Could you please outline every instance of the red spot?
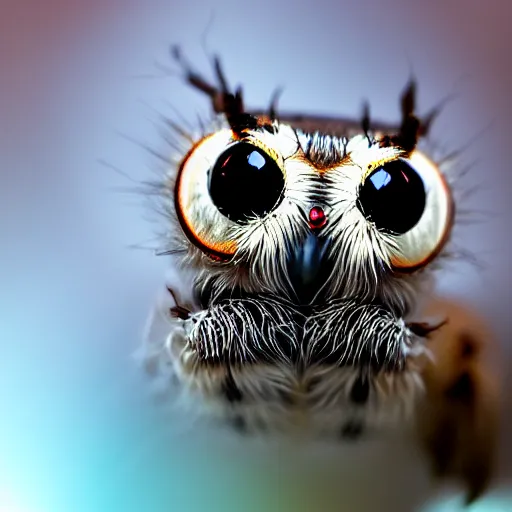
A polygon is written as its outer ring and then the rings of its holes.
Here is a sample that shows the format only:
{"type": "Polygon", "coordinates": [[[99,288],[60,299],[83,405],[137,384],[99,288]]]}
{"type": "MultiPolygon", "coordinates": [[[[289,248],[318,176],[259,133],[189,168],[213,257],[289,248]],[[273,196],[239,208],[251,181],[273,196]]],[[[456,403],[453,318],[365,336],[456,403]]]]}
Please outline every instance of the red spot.
{"type": "Polygon", "coordinates": [[[230,154],[223,163],[221,167],[225,167],[228,163],[231,158],[232,155],[230,154]]]}
{"type": "Polygon", "coordinates": [[[326,223],[327,219],[324,211],[320,206],[316,206],[310,209],[309,216],[309,222],[310,228],[315,229],[319,229],[323,227],[326,223]]]}

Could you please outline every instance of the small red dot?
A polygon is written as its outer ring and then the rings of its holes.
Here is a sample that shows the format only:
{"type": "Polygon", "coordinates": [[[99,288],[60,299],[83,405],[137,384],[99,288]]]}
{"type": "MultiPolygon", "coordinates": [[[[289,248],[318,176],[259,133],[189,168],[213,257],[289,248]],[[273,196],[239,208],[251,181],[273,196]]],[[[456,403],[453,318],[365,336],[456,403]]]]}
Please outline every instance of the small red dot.
{"type": "Polygon", "coordinates": [[[326,217],[325,213],[321,207],[317,206],[310,209],[309,216],[309,224],[312,229],[318,229],[322,227],[326,224],[326,217]]]}

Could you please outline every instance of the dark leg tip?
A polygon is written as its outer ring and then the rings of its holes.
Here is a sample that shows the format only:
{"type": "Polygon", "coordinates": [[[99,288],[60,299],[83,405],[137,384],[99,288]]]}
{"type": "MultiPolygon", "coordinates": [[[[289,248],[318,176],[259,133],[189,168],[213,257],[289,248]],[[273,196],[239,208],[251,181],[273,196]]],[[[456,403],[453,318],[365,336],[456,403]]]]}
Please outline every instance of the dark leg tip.
{"type": "Polygon", "coordinates": [[[228,402],[233,403],[240,402],[243,400],[243,396],[240,390],[236,384],[232,376],[228,375],[222,386],[222,392],[228,402]]]}
{"type": "Polygon", "coordinates": [[[350,399],[353,403],[361,405],[367,402],[369,395],[370,391],[370,387],[369,380],[363,377],[359,377],[354,383],[350,393],[350,399]]]}
{"type": "Polygon", "coordinates": [[[341,435],[342,439],[354,440],[358,439],[362,436],[363,432],[363,426],[361,422],[355,421],[350,421],[342,426],[341,435]]]}

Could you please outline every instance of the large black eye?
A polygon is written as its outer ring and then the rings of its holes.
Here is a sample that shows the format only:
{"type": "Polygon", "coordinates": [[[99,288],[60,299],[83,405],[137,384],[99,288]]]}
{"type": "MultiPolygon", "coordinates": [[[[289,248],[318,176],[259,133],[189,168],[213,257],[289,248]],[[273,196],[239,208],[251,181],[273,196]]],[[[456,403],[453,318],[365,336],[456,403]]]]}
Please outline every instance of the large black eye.
{"type": "Polygon", "coordinates": [[[372,172],[360,187],[358,205],[366,218],[373,222],[379,230],[394,234],[404,234],[414,227],[420,220],[425,209],[426,201],[426,194],[423,180],[418,174],[405,160],[398,159],[386,163],[372,172]]]}
{"type": "Polygon", "coordinates": [[[281,201],[285,183],[283,173],[275,161],[261,149],[249,143],[241,142],[230,147],[219,157],[210,173],[208,186],[211,199],[221,213],[235,222],[241,222],[255,216],[262,217],[271,211],[281,201]]]}

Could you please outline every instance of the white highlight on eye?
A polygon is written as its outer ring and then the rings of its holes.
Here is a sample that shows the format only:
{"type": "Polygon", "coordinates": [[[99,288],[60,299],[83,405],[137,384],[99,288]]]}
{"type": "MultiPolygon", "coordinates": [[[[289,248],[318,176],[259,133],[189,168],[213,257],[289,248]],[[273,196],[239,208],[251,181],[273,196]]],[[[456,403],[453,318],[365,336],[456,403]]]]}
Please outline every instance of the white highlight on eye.
{"type": "Polygon", "coordinates": [[[260,169],[265,165],[265,160],[262,155],[255,151],[249,155],[248,159],[248,163],[252,166],[257,168],[260,169]]]}
{"type": "Polygon", "coordinates": [[[378,172],[370,178],[375,188],[378,190],[387,185],[391,180],[391,175],[383,170],[379,171],[381,172],[378,172]]]}

